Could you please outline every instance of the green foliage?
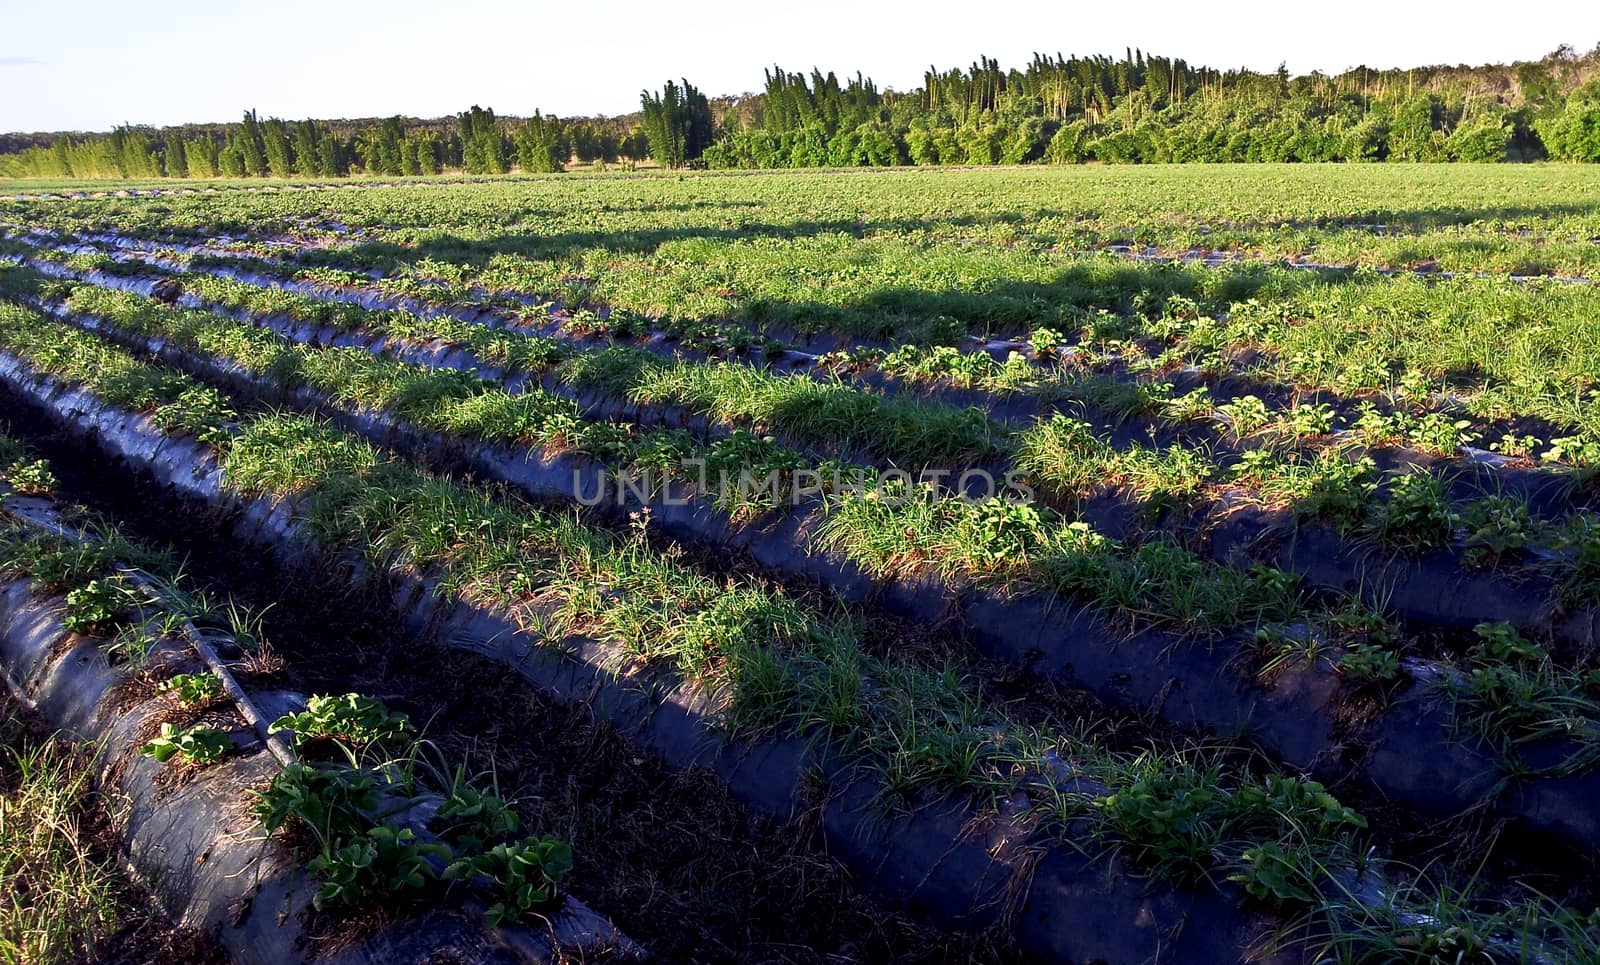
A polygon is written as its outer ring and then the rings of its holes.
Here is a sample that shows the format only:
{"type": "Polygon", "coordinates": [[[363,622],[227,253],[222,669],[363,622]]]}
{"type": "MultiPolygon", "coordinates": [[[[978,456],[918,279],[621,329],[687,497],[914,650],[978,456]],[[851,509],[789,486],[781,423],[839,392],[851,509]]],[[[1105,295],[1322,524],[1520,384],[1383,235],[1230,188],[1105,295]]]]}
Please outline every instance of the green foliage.
{"type": "Polygon", "coordinates": [[[225,732],[204,726],[179,729],[169,722],[162,725],[158,736],[141,747],[140,754],[155,759],[158,763],[165,764],[175,757],[181,758],[182,762],[194,766],[205,766],[219,762],[234,746],[225,732]]]}
{"type": "Polygon", "coordinates": [[[155,412],[153,418],[161,428],[186,433],[201,443],[214,446],[225,445],[231,434],[229,428],[237,416],[224,395],[210,386],[193,386],[182,389],[172,401],[155,412]]]}
{"type": "Polygon", "coordinates": [[[1509,774],[1524,776],[1563,776],[1589,771],[1600,762],[1600,704],[1595,695],[1600,676],[1582,666],[1560,666],[1544,648],[1526,639],[1507,623],[1495,623],[1476,626],[1478,641],[1469,654],[1471,666],[1466,681],[1453,691],[1458,720],[1500,752],[1502,768],[1509,774]],[[1561,755],[1549,754],[1549,743],[1560,741],[1561,755]],[[1523,753],[1530,747],[1543,749],[1536,756],[1523,753]]]}
{"type": "Polygon", "coordinates": [[[1375,524],[1375,531],[1382,541],[1404,552],[1414,552],[1443,545],[1450,537],[1454,519],[1439,479],[1426,471],[1400,475],[1391,485],[1388,502],[1382,506],[1375,524]]]}
{"type": "Polygon", "coordinates": [[[390,711],[379,701],[352,693],[342,695],[314,696],[309,700],[306,711],[285,715],[271,725],[271,731],[292,731],[294,746],[298,749],[314,748],[318,744],[332,742],[356,752],[372,745],[403,739],[412,734],[413,729],[406,715],[390,711]]]}
{"type": "Polygon", "coordinates": [[[257,797],[252,807],[253,812],[266,831],[274,833],[297,821],[314,832],[325,842],[347,838],[364,825],[364,815],[376,809],[381,796],[377,780],[371,772],[343,769],[325,769],[298,762],[286,766],[257,797]]]}
{"type": "Polygon", "coordinates": [[[1216,776],[1192,769],[1152,769],[1110,795],[1094,801],[1095,807],[1139,863],[1151,866],[1159,873],[1182,878],[1198,877],[1213,865],[1213,853],[1224,839],[1225,828],[1216,776]]]}
{"type": "Polygon", "coordinates": [[[641,92],[642,125],[649,142],[652,156],[665,167],[678,168],[698,160],[712,142],[713,132],[712,114],[706,97],[685,80],[680,85],[668,80],[659,94],[648,91],[641,92]]]}
{"type": "Polygon", "coordinates": [[[1252,395],[1245,395],[1231,402],[1217,407],[1216,411],[1225,416],[1234,433],[1240,437],[1246,437],[1264,428],[1271,422],[1272,412],[1259,397],[1252,395]]]}
{"type": "Polygon", "coordinates": [[[1587,85],[1572,92],[1561,111],[1539,121],[1536,126],[1546,149],[1552,157],[1564,160],[1591,162],[1600,161],[1600,82],[1592,81],[1587,85]]]}
{"type": "Polygon", "coordinates": [[[458,860],[447,868],[444,877],[448,879],[462,879],[480,875],[489,879],[492,896],[496,899],[485,911],[490,924],[497,927],[504,922],[524,920],[529,913],[552,904],[560,895],[560,882],[573,868],[573,855],[569,845],[551,838],[528,838],[514,843],[500,843],[482,853],[458,860]]]}
{"type": "Polygon", "coordinates": [[[355,906],[381,897],[388,900],[404,901],[425,889],[436,877],[429,859],[449,859],[451,850],[443,844],[419,842],[411,829],[380,825],[370,828],[363,834],[337,848],[318,855],[308,865],[309,870],[321,876],[322,882],[313,899],[315,908],[355,906]]]}
{"type": "Polygon", "coordinates": [[[1276,908],[1292,904],[1306,904],[1314,901],[1315,895],[1310,883],[1314,882],[1320,872],[1310,861],[1306,851],[1299,849],[1286,849],[1276,843],[1270,842],[1247,848],[1241,855],[1242,870],[1229,875],[1229,880],[1240,884],[1249,895],[1276,908]]]}
{"type": "Polygon", "coordinates": [[[459,115],[455,134],[389,117],[353,131],[346,122],[264,120],[247,111],[241,122],[194,136],[185,128],[118,127],[106,136],[65,135],[0,157],[0,176],[96,178],[344,176],[354,160],[366,173],[394,176],[429,175],[453,167],[474,175],[508,173],[514,160],[527,172],[559,171],[571,156],[585,165],[651,156],[674,169],[703,159],[712,166],[756,168],[936,164],[1268,162],[1501,160],[1544,156],[1573,161],[1600,160],[1600,82],[1591,81],[1592,52],[1552,75],[1544,62],[1518,64],[1515,74],[1539,74],[1526,86],[1506,67],[1490,66],[1465,71],[1355,69],[1330,77],[1219,70],[1131,51],[1125,58],[1036,56],[1020,69],[1005,70],[986,57],[965,70],[928,71],[918,89],[887,97],[869,77],[768,70],[764,92],[754,99],[760,124],[746,126],[744,104],[715,119],[709,100],[685,81],[641,94],[642,123],[632,130],[602,118],[564,121],[538,115],[549,130],[507,133],[493,111],[475,106],[459,115]]]}
{"type": "Polygon", "coordinates": [[[27,495],[47,495],[57,484],[57,480],[47,461],[40,459],[30,460],[19,458],[4,470],[3,476],[16,492],[27,495]]]}
{"type": "Polygon", "coordinates": [[[453,785],[436,812],[430,825],[440,836],[464,852],[479,852],[494,842],[505,840],[515,833],[519,824],[517,813],[498,795],[476,789],[465,782],[463,771],[458,771],[453,785]]]}
{"type": "Polygon", "coordinates": [[[195,674],[180,674],[172,677],[162,683],[160,689],[164,692],[173,694],[186,707],[203,707],[223,698],[225,692],[220,679],[215,674],[207,672],[195,674]]]}
{"type": "Polygon", "coordinates": [[[85,585],[66,593],[63,624],[76,632],[88,634],[109,628],[130,610],[147,602],[143,594],[131,583],[117,576],[95,578],[85,585]]]}
{"type": "Polygon", "coordinates": [[[1465,529],[1464,561],[1473,566],[1483,566],[1516,558],[1530,545],[1535,535],[1536,525],[1525,500],[1504,496],[1492,496],[1470,503],[1461,510],[1459,518],[1465,529]]]}
{"type": "Polygon", "coordinates": [[[1366,828],[1366,818],[1342,804],[1318,782],[1272,773],[1263,780],[1229,785],[1218,765],[1195,762],[1166,763],[1147,756],[1137,761],[1131,779],[1115,787],[1112,794],[1092,802],[1105,830],[1116,833],[1124,850],[1159,874],[1181,880],[1202,878],[1218,867],[1243,868],[1232,878],[1245,883],[1252,894],[1280,901],[1304,898],[1312,886],[1309,846],[1326,850],[1336,837],[1366,828]]]}
{"type": "Polygon", "coordinates": [[[1317,457],[1304,486],[1303,496],[1296,504],[1297,513],[1329,519],[1343,528],[1350,528],[1364,521],[1369,510],[1371,499],[1378,487],[1377,467],[1369,458],[1351,460],[1336,452],[1317,457]]]}
{"type": "Polygon", "coordinates": [[[1386,684],[1397,680],[1400,674],[1400,661],[1398,655],[1378,644],[1364,643],[1353,647],[1340,657],[1337,666],[1341,673],[1358,682],[1386,684]]]}

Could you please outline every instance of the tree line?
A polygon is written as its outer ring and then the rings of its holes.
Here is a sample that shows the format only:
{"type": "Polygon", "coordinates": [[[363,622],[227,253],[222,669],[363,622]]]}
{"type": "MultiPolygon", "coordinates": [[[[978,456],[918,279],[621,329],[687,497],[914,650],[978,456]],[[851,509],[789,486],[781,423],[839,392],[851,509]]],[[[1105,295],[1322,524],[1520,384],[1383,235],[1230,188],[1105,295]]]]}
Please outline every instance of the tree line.
{"type": "Polygon", "coordinates": [[[412,121],[397,116],[353,126],[315,120],[260,119],[255,111],[246,111],[238,124],[161,130],[123,125],[104,135],[59,135],[43,143],[28,144],[0,156],[0,176],[74,178],[206,178],[297,177],[338,178],[351,175],[414,176],[460,170],[470,174],[506,173],[516,168],[532,172],[558,172],[570,164],[640,162],[652,156],[644,129],[603,119],[566,120],[539,114],[521,120],[496,117],[493,111],[475,105],[447,123],[412,121]]]}
{"type": "Polygon", "coordinates": [[[724,116],[719,135],[700,160],[708,166],[758,168],[948,164],[1258,162],[1575,160],[1600,162],[1600,47],[1584,56],[1564,47],[1541,60],[1503,66],[1376,71],[1361,67],[1338,75],[1219,71],[1130,49],[1122,58],[1037,56],[1024,68],[1007,70],[985,57],[965,69],[926,71],[922,86],[905,94],[881,90],[861,73],[841,83],[834,74],[767,71],[764,91],[751,109],[724,116]]]}
{"type": "Polygon", "coordinates": [[[841,82],[834,73],[767,70],[762,92],[713,102],[685,79],[641,92],[640,113],[619,118],[503,117],[476,105],[453,118],[426,122],[393,117],[361,124],[259,117],[249,110],[238,124],[161,130],[125,125],[105,135],[9,136],[0,140],[0,175],[18,177],[340,177],[352,174],[407,176],[458,170],[471,174],[560,171],[571,165],[651,160],[668,167],[769,168],[955,164],[1401,161],[1600,160],[1600,48],[1582,55],[1564,46],[1541,60],[1505,65],[1378,70],[1360,67],[1336,75],[1220,70],[1128,49],[1121,58],[1036,55],[1025,67],[1007,69],[985,57],[967,67],[925,72],[921,86],[905,93],[880,88],[861,72],[841,82]]]}

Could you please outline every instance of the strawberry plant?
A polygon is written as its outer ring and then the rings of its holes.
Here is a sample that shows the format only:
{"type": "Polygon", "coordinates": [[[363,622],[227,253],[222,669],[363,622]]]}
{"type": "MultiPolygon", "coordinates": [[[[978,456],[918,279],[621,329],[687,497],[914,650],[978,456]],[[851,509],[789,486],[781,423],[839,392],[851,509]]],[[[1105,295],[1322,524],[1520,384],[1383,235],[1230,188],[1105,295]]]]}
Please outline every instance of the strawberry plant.
{"type": "Polygon", "coordinates": [[[403,901],[425,889],[436,877],[429,859],[448,860],[452,853],[444,844],[419,842],[413,830],[380,825],[369,829],[349,842],[318,855],[308,865],[309,870],[321,876],[322,882],[312,899],[316,908],[352,906],[377,898],[403,901]]]}
{"type": "Polygon", "coordinates": [[[1331,406],[1325,403],[1296,405],[1280,418],[1286,432],[1295,438],[1301,438],[1325,435],[1332,431],[1334,423],[1334,411],[1331,406]]]}
{"type": "Polygon", "coordinates": [[[1600,466],[1600,440],[1586,436],[1570,436],[1551,439],[1551,447],[1541,457],[1545,462],[1562,463],[1582,469],[1600,466]]]}
{"type": "Polygon", "coordinates": [[[1371,498],[1378,487],[1376,465],[1368,458],[1351,461],[1335,452],[1319,457],[1313,465],[1303,498],[1296,503],[1296,512],[1301,515],[1327,518],[1345,530],[1366,519],[1371,498]]]}
{"type": "Polygon", "coordinates": [[[530,912],[551,905],[560,895],[560,882],[573,868],[573,855],[569,845],[551,838],[528,838],[519,842],[498,844],[486,852],[456,861],[445,870],[446,879],[466,879],[478,874],[490,880],[491,895],[497,899],[485,911],[491,925],[499,926],[502,922],[523,920],[530,912]]]}
{"type": "Polygon", "coordinates": [[[1513,433],[1505,433],[1499,440],[1491,443],[1489,447],[1492,451],[1511,458],[1522,459],[1528,459],[1542,445],[1542,441],[1539,437],[1529,434],[1519,436],[1513,433]]]}
{"type": "Polygon", "coordinates": [[[960,529],[960,539],[970,556],[984,565],[992,565],[1004,560],[1021,561],[1040,540],[1042,528],[1042,518],[1038,509],[1030,504],[1008,502],[998,498],[990,498],[974,506],[964,515],[960,529]]]}
{"type": "Polygon", "coordinates": [[[1167,400],[1162,407],[1162,418],[1173,423],[1193,422],[1209,419],[1216,411],[1209,391],[1204,385],[1186,394],[1167,400]]]}
{"type": "Polygon", "coordinates": [[[438,808],[430,825],[446,840],[466,851],[477,851],[487,847],[490,842],[504,840],[517,831],[519,820],[514,810],[497,795],[477,790],[464,782],[459,772],[456,782],[438,808]]]}
{"type": "Polygon", "coordinates": [[[1470,445],[1478,440],[1479,434],[1471,430],[1472,424],[1470,420],[1451,419],[1443,413],[1431,412],[1418,418],[1409,425],[1407,435],[1410,444],[1424,451],[1446,456],[1453,456],[1461,447],[1470,445]]]}
{"type": "Polygon", "coordinates": [[[184,706],[194,708],[203,707],[224,697],[224,689],[220,679],[213,673],[200,673],[198,674],[179,674],[161,683],[160,689],[164,692],[173,694],[184,706]]]}
{"type": "Polygon", "coordinates": [[[1341,673],[1360,683],[1391,683],[1400,676],[1400,658],[1390,650],[1375,644],[1357,644],[1341,656],[1336,665],[1341,673]]]}
{"type": "Polygon", "coordinates": [[[201,766],[217,763],[233,748],[232,742],[225,732],[212,728],[200,726],[180,730],[171,723],[162,723],[159,735],[141,747],[141,754],[164,764],[178,756],[186,764],[201,766]]]}
{"type": "Polygon", "coordinates": [[[1203,772],[1189,768],[1151,768],[1129,784],[1092,803],[1138,860],[1164,873],[1186,878],[1202,875],[1212,862],[1214,850],[1223,838],[1223,815],[1214,779],[1203,772]]]}
{"type": "Polygon", "coordinates": [[[1226,417],[1235,434],[1242,438],[1267,427],[1272,418],[1272,412],[1261,399],[1252,395],[1241,395],[1233,401],[1216,407],[1216,411],[1226,417]]]}
{"type": "Polygon", "coordinates": [[[389,711],[381,702],[352,693],[340,695],[315,696],[308,700],[306,711],[282,716],[270,726],[272,731],[292,731],[294,745],[297,749],[314,748],[317,744],[334,743],[353,751],[359,751],[374,744],[402,738],[411,733],[413,729],[406,715],[389,711]]]}
{"type": "Polygon", "coordinates": [[[1038,327],[1033,330],[1029,339],[1032,350],[1039,358],[1052,359],[1058,357],[1060,350],[1068,343],[1065,335],[1059,331],[1046,327],[1038,327]]]}
{"type": "Polygon", "coordinates": [[[1318,873],[1304,849],[1283,847],[1276,843],[1269,842],[1247,848],[1241,855],[1242,870],[1229,875],[1228,880],[1241,884],[1245,892],[1277,909],[1289,904],[1310,903],[1315,899],[1314,884],[1318,873]]]}
{"type": "Polygon", "coordinates": [[[1469,566],[1483,566],[1514,558],[1530,545],[1534,534],[1535,524],[1525,501],[1505,496],[1492,496],[1466,505],[1460,514],[1459,520],[1465,530],[1463,559],[1469,566]]]}
{"type": "Polygon", "coordinates": [[[1375,531],[1381,540],[1403,552],[1414,552],[1443,545],[1450,538],[1454,520],[1439,480],[1430,473],[1418,472],[1399,476],[1391,485],[1388,502],[1382,507],[1375,522],[1375,531]]]}
{"type": "Polygon", "coordinates": [[[44,459],[33,460],[19,459],[3,472],[5,479],[16,492],[27,495],[43,495],[53,490],[57,484],[57,480],[48,463],[44,459]]]}
{"type": "Polygon", "coordinates": [[[74,631],[87,634],[102,630],[115,623],[132,609],[146,602],[144,595],[132,584],[115,575],[91,580],[85,585],[66,593],[63,624],[74,631]]]}
{"type": "Polygon", "coordinates": [[[275,776],[269,785],[257,794],[251,810],[268,833],[276,832],[294,822],[299,822],[325,839],[346,837],[362,825],[362,815],[370,813],[377,808],[381,795],[376,778],[370,772],[346,769],[325,769],[297,762],[289,765],[275,776]]]}

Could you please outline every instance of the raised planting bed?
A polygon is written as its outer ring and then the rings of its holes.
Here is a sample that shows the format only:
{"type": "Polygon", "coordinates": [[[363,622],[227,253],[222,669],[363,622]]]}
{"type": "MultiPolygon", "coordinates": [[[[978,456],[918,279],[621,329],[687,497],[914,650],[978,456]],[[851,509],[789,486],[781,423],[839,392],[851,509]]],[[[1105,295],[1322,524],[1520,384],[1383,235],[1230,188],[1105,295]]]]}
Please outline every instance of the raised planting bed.
{"type": "MultiPolygon", "coordinates": [[[[1375,615],[1354,613],[1371,626],[1339,631],[1349,609],[1323,616],[1327,625],[1286,625],[1264,654],[1261,639],[1234,633],[1197,641],[1162,632],[1131,633],[1116,624],[1118,615],[987,585],[975,574],[923,568],[874,580],[849,552],[816,552],[816,534],[830,524],[821,509],[797,509],[745,525],[680,484],[664,492],[640,493],[613,511],[648,511],[653,522],[675,537],[746,553],[775,571],[816,581],[853,600],[872,599],[913,620],[956,612],[986,652],[1091,689],[1113,703],[1152,710],[1169,720],[1226,734],[1244,734],[1295,766],[1320,769],[1328,777],[1360,776],[1388,794],[1433,814],[1456,815],[1495,797],[1498,812],[1587,841],[1596,833],[1568,804],[1590,790],[1584,733],[1576,744],[1553,731],[1542,741],[1516,734],[1515,760],[1507,760],[1509,733],[1460,731],[1462,677],[1448,666],[1394,659],[1383,680],[1357,676],[1341,654],[1369,655],[1375,615]],[[1429,733],[1428,754],[1442,769],[1419,777],[1404,758],[1429,733]],[[1389,707],[1368,708],[1375,688],[1392,697],[1407,680],[1414,684],[1389,707]],[[1523,783],[1505,786],[1506,776],[1526,777],[1523,783]]],[[[258,364],[255,371],[186,350],[177,342],[136,335],[129,342],[260,401],[291,405],[324,415],[381,443],[513,484],[536,497],[571,501],[601,489],[608,466],[575,453],[545,453],[517,445],[450,438],[393,415],[332,401],[329,391],[278,382],[258,372],[285,366],[258,364]]],[[[1323,578],[1329,581],[1363,573],[1387,593],[1427,594],[1437,586],[1480,586],[1478,609],[1456,619],[1465,628],[1495,617],[1538,627],[1537,603],[1492,577],[1459,571],[1436,557],[1431,571],[1425,562],[1396,557],[1388,572],[1363,553],[1323,578]],[[1499,600],[1503,612],[1485,611],[1499,600]]],[[[952,521],[886,509],[862,525],[934,531],[952,521]]],[[[1250,549],[1273,530],[1240,525],[1236,514],[1232,540],[1213,536],[1214,551],[1250,549]]],[[[1231,584],[1214,580],[1213,592],[1254,593],[1264,589],[1247,581],[1231,584]]],[[[1427,616],[1437,621],[1454,596],[1424,600],[1427,616]]],[[[1312,554],[1306,567],[1321,565],[1344,546],[1334,539],[1327,554],[1312,554]]],[[[1147,554],[1112,564],[1154,566],[1161,561],[1147,554]]],[[[1106,551],[1091,540],[1078,549],[1092,556],[1106,551]]],[[[1320,530],[1302,526],[1299,538],[1308,540],[1320,530]]],[[[852,503],[841,512],[877,511],[852,503]]],[[[1317,620],[1317,610],[1304,610],[1300,619],[1317,620]]]]}
{"type": "MultiPolygon", "coordinates": [[[[753,728],[763,705],[738,703],[755,693],[804,695],[807,681],[853,649],[848,632],[749,587],[713,589],[668,563],[646,570],[656,595],[641,612],[622,564],[640,565],[637,555],[593,536],[389,462],[349,439],[300,420],[270,417],[244,421],[219,452],[159,429],[166,403],[158,402],[150,417],[117,411],[85,392],[53,384],[27,365],[7,364],[7,380],[68,426],[95,427],[104,446],[192,497],[235,505],[238,537],[292,555],[318,552],[308,533],[330,549],[362,538],[351,527],[375,526],[366,536],[401,552],[406,565],[388,570],[398,607],[452,644],[488,653],[551,692],[589,695],[594,707],[672,763],[711,767],[755,807],[791,813],[801,774],[818,769],[836,785],[823,818],[830,837],[868,879],[893,896],[965,924],[993,923],[1006,908],[998,896],[1015,895],[1020,856],[998,843],[1021,845],[1028,825],[1075,837],[1140,826],[1129,802],[1169,793],[1174,775],[1188,773],[1183,759],[1078,760],[1075,746],[1052,740],[1046,753],[989,709],[943,739],[978,740],[983,773],[996,762],[987,742],[999,741],[1011,774],[999,813],[966,802],[973,784],[945,777],[906,786],[929,806],[887,816],[875,804],[886,781],[930,751],[906,745],[907,727],[934,727],[959,694],[908,667],[850,656],[848,680],[865,670],[875,692],[853,710],[849,729],[866,747],[815,742],[816,732],[728,741],[725,728],[753,728]],[[532,558],[436,538],[457,507],[479,532],[524,525],[532,558]],[[616,667],[635,665],[642,642],[713,649],[675,652],[649,676],[617,677],[616,667]],[[585,572],[609,573],[615,584],[600,610],[584,594],[585,572]],[[612,613],[652,614],[641,634],[623,634],[612,613]],[[531,598],[496,596],[495,584],[523,580],[531,598]],[[548,582],[554,571],[568,572],[571,586],[548,582]],[[547,639],[549,633],[582,627],[590,632],[547,639]],[[913,753],[874,759],[888,746],[913,753]],[[435,519],[440,505],[451,507],[450,517],[435,519]],[[659,676],[676,662],[678,678],[659,676]],[[681,675],[697,669],[697,687],[681,675]]],[[[1240,912],[1235,897],[1205,889],[1164,891],[1073,848],[1049,849],[1013,917],[1022,948],[1045,957],[1143,960],[1174,939],[1163,908],[1188,921],[1178,939],[1186,953],[1232,960],[1265,923],[1256,912],[1240,912]],[[1136,921],[1119,927],[1105,918],[1105,907],[1137,909],[1136,921]]],[[[1277,828],[1280,803],[1259,807],[1278,795],[1321,794],[1296,778],[1280,778],[1260,792],[1225,784],[1207,794],[1201,809],[1246,838],[1277,828]]],[[[1357,817],[1325,802],[1311,805],[1329,831],[1358,821],[1357,817]]],[[[1200,859],[1202,867],[1233,851],[1226,835],[1200,859]]],[[[1148,860],[1147,843],[1124,837],[1124,848],[1148,860]]],[[[1367,916],[1374,905],[1356,900],[1339,911],[1367,916]]],[[[1337,875],[1345,892],[1362,890],[1337,875]]],[[[1199,775],[1209,787],[1221,774],[1199,775]]]]}
{"type": "MultiPolygon", "coordinates": [[[[9,571],[0,582],[0,674],[13,692],[54,727],[96,748],[97,778],[122,801],[114,820],[131,866],[176,922],[211,935],[237,962],[421,963],[445,955],[462,962],[554,962],[603,952],[621,959],[639,958],[639,948],[575,897],[562,896],[544,906],[539,924],[486,925],[483,905],[461,889],[420,906],[409,905],[404,886],[380,878],[384,861],[424,860],[404,847],[371,865],[349,864],[340,842],[328,845],[329,867],[305,861],[306,838],[269,837],[260,825],[262,795],[290,788],[288,777],[315,769],[276,727],[276,716],[305,708],[302,695],[267,689],[246,693],[232,672],[262,655],[221,630],[199,630],[191,616],[197,601],[176,584],[114,559],[119,552],[148,553],[66,522],[48,495],[37,495],[50,473],[34,461],[8,471],[0,533],[9,571]],[[389,912],[373,914],[374,892],[354,920],[340,913],[355,889],[381,889],[389,912]]],[[[374,827],[405,829],[443,856],[449,852],[418,810],[393,818],[396,797],[374,793],[370,807],[391,809],[374,827]]],[[[328,834],[330,829],[290,821],[302,834],[328,834]]]]}

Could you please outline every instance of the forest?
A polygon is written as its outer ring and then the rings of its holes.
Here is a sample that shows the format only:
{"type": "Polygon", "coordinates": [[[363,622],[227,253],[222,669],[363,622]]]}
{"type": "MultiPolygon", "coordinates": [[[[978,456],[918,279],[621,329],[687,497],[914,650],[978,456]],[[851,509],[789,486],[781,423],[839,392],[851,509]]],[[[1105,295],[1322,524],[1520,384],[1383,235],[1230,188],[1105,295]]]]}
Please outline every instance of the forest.
{"type": "Polygon", "coordinates": [[[354,122],[260,118],[252,109],[237,123],[160,129],[126,125],[108,133],[0,136],[0,177],[145,178],[412,176],[454,171],[477,174],[558,172],[569,167],[652,161],[664,167],[768,168],[1099,163],[1465,161],[1600,161],[1600,45],[1585,54],[1564,46],[1539,60],[1500,65],[1378,70],[1358,67],[1336,75],[1220,70],[1129,49],[1121,58],[1036,55],[1020,70],[984,56],[966,68],[927,69],[921,85],[905,93],[879,87],[869,76],[767,69],[761,92],[710,99],[686,79],[642,92],[639,113],[609,118],[507,117],[476,105],[452,118],[421,120],[398,116],[354,122]]]}

